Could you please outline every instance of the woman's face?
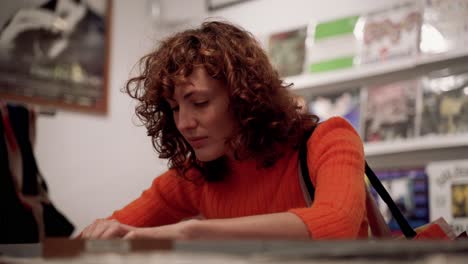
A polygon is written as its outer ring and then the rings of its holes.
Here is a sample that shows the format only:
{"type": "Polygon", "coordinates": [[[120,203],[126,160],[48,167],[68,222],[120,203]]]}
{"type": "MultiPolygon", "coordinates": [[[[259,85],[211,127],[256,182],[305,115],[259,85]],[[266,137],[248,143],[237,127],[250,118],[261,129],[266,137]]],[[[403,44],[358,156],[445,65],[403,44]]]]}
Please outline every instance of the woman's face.
{"type": "Polygon", "coordinates": [[[202,67],[197,67],[187,79],[187,83],[181,84],[175,87],[173,98],[167,98],[173,112],[174,120],[177,128],[194,150],[198,160],[203,161],[210,161],[218,158],[226,154],[230,153],[225,143],[226,139],[230,137],[235,129],[235,123],[232,115],[229,111],[229,99],[227,87],[221,82],[210,77],[202,67]]]}

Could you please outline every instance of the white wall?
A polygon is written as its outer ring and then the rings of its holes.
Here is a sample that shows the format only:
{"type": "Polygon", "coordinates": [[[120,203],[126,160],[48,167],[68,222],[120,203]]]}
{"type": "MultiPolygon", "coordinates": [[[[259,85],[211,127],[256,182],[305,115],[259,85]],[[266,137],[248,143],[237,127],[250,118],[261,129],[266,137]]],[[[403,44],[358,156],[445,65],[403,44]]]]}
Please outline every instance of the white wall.
{"type": "Polygon", "coordinates": [[[133,114],[134,107],[128,96],[120,91],[138,59],[150,49],[153,43],[154,36],[146,17],[144,1],[121,1],[114,2],[113,9],[109,82],[109,112],[107,116],[100,116],[60,111],[54,117],[42,116],[38,119],[38,127],[36,151],[39,166],[49,186],[52,200],[72,221],[79,230],[96,218],[108,216],[111,212],[138,196],[142,190],[148,186],[153,178],[164,170],[166,164],[157,158],[144,128],[135,126],[136,118],[133,114]]]}
{"type": "MultiPolygon", "coordinates": [[[[137,60],[151,48],[159,35],[147,16],[148,1],[136,1],[114,0],[113,9],[109,93],[109,114],[105,117],[61,111],[52,117],[41,116],[38,121],[38,134],[36,152],[40,168],[49,185],[52,200],[80,230],[97,218],[107,216],[112,212],[138,196],[144,188],[148,187],[153,178],[165,170],[165,161],[159,160],[153,150],[144,128],[135,126],[134,108],[130,99],[120,91],[137,60]]],[[[314,19],[327,19],[345,15],[350,15],[403,1],[397,0],[378,1],[372,0],[329,0],[325,1],[309,0],[253,0],[210,14],[210,17],[222,17],[238,24],[251,31],[257,36],[304,24],[314,19]]],[[[205,0],[179,0],[175,1],[165,0],[164,3],[172,5],[166,9],[172,12],[181,8],[185,10],[201,10],[186,5],[204,4],[205,0]]]]}

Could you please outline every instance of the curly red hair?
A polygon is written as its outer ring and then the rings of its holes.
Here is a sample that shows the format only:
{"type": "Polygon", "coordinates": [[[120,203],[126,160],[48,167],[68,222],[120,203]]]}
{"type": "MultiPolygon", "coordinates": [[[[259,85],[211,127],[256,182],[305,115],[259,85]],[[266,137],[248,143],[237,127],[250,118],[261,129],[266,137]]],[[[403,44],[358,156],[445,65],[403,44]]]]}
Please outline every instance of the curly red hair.
{"type": "Polygon", "coordinates": [[[162,41],[157,49],[140,59],[141,74],[129,80],[125,87],[127,93],[139,102],[136,108],[136,114],[146,127],[155,149],[159,153],[159,157],[169,159],[169,167],[178,169],[183,174],[188,168],[195,167],[201,170],[205,180],[213,181],[222,179],[226,168],[219,165],[222,159],[205,163],[197,161],[194,151],[179,132],[175,124],[170,106],[165,98],[174,94],[175,84],[189,76],[195,67],[203,67],[212,78],[222,81],[229,90],[230,110],[238,124],[238,130],[227,144],[231,145],[237,159],[256,157],[264,168],[270,166],[283,154],[285,145],[295,148],[299,145],[307,131],[316,125],[318,121],[317,116],[298,112],[298,106],[293,95],[274,69],[264,51],[252,35],[241,28],[225,22],[214,21],[203,23],[200,28],[187,30],[176,34],[162,41]]]}

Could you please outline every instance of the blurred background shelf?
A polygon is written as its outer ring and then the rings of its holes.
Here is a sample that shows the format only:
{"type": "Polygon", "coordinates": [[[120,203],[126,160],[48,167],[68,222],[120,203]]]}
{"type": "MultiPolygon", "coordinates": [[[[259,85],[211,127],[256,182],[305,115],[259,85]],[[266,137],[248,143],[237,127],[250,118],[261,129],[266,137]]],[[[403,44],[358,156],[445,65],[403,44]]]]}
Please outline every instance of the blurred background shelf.
{"type": "Polygon", "coordinates": [[[285,78],[285,83],[293,83],[291,89],[295,92],[302,94],[319,94],[319,93],[336,91],[363,85],[382,84],[394,81],[402,80],[424,74],[431,71],[440,70],[450,67],[464,66],[468,64],[468,47],[461,50],[455,50],[438,54],[421,54],[414,57],[393,59],[385,62],[363,65],[348,69],[338,70],[331,72],[298,75],[285,78]]]}
{"type": "Polygon", "coordinates": [[[413,167],[422,167],[429,162],[443,160],[456,160],[468,158],[468,134],[459,134],[461,135],[439,136],[430,136],[399,141],[386,142],[366,143],[364,147],[366,158],[372,167],[378,169],[382,169],[394,167],[406,168],[413,167]]]}
{"type": "MultiPolygon", "coordinates": [[[[386,62],[357,66],[353,68],[313,74],[304,74],[285,78],[285,82],[294,84],[291,88],[293,92],[304,96],[319,95],[352,89],[369,85],[379,85],[417,77],[435,71],[451,68],[466,67],[468,63],[468,47],[443,53],[435,54],[422,54],[413,57],[393,59],[386,62]]],[[[365,143],[365,150],[366,158],[372,167],[376,169],[422,167],[432,161],[468,159],[468,133],[455,135],[425,136],[396,141],[369,143],[365,143]]]]}
{"type": "Polygon", "coordinates": [[[439,136],[430,136],[417,138],[398,141],[369,143],[365,143],[365,152],[366,156],[373,156],[382,155],[405,152],[416,151],[430,151],[430,150],[447,148],[460,147],[465,146],[468,150],[468,134],[459,134],[461,135],[439,136]]]}

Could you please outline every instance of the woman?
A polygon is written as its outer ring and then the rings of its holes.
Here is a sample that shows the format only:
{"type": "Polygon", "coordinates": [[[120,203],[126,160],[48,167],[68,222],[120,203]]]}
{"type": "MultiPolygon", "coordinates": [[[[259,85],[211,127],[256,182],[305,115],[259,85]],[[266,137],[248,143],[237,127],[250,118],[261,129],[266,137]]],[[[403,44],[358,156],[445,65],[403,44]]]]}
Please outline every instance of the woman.
{"type": "Polygon", "coordinates": [[[146,127],[160,158],[168,158],[170,169],[155,179],[152,185],[137,199],[108,218],[96,221],[82,232],[82,238],[106,239],[110,238],[209,239],[231,238],[236,239],[352,239],[367,236],[367,220],[365,214],[364,159],[362,143],[358,135],[344,119],[334,118],[320,124],[310,138],[305,137],[317,124],[318,117],[300,112],[294,98],[270,64],[266,55],[250,33],[225,22],[207,22],[197,29],[184,31],[166,39],[155,51],[142,58],[143,71],[141,75],[128,81],[126,91],[140,102],[135,111],[146,127]],[[307,207],[300,185],[298,173],[298,146],[307,144],[308,167],[311,179],[316,189],[315,199],[312,207],[307,207]]]}

